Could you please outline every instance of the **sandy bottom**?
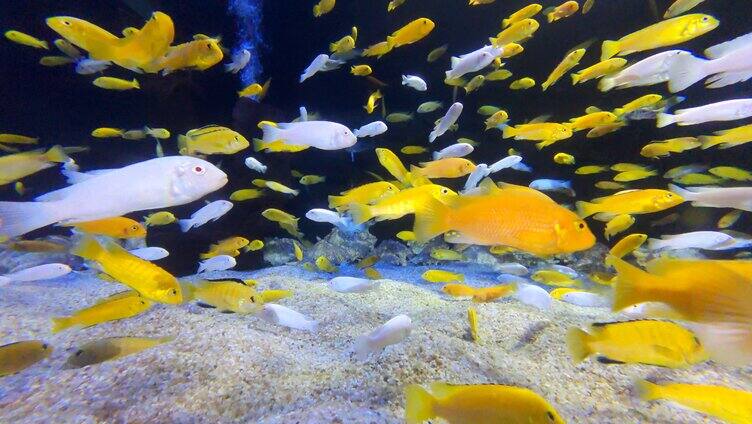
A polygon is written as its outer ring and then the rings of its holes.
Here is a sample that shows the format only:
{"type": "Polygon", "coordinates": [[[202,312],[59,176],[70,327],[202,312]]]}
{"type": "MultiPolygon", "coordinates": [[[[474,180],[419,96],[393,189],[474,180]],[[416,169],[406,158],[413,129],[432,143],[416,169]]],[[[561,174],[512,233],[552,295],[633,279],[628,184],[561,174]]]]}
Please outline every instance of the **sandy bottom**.
{"type": "MultiPolygon", "coordinates": [[[[725,368],[708,362],[686,371],[636,365],[603,365],[591,360],[574,367],[567,354],[564,339],[567,328],[616,318],[605,309],[583,308],[557,302],[545,312],[509,299],[475,306],[480,317],[481,344],[469,340],[466,313],[469,300],[453,300],[440,294],[440,285],[420,282],[418,277],[427,267],[379,268],[387,279],[377,290],[363,294],[339,294],[325,286],[326,275],[307,272],[298,266],[282,266],[249,273],[234,272],[212,273],[211,277],[227,276],[258,279],[261,288],[294,289],[295,296],[279,302],[320,321],[319,331],[313,334],[272,325],[255,317],[226,314],[192,305],[173,307],[159,305],[137,318],[50,335],[50,318],[71,313],[123,288],[78,273],[53,281],[18,284],[0,289],[0,340],[2,344],[25,339],[44,339],[56,348],[50,358],[18,374],[4,378],[0,387],[0,422],[78,423],[109,422],[225,423],[230,422],[300,423],[401,423],[404,412],[403,388],[408,384],[441,381],[464,384],[495,383],[528,387],[548,399],[569,423],[678,423],[709,422],[704,416],[664,403],[647,403],[636,399],[632,386],[636,378],[695,383],[720,384],[748,390],[752,389],[752,369],[725,368]],[[169,336],[177,337],[173,342],[121,359],[79,369],[64,369],[66,358],[80,343],[107,336],[169,336]],[[413,319],[414,331],[403,343],[388,347],[380,356],[362,364],[353,357],[353,340],[398,314],[407,314],[413,319]]],[[[494,274],[468,274],[469,283],[480,286],[493,284],[494,274]]],[[[360,275],[351,267],[342,269],[341,274],[360,275]]]]}

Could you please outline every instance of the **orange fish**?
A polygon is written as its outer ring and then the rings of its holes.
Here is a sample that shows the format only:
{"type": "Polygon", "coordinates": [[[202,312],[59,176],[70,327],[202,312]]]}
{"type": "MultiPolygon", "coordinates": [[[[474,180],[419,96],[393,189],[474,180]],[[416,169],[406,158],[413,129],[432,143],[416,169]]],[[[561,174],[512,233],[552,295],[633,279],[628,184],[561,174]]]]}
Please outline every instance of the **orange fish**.
{"type": "Polygon", "coordinates": [[[443,292],[451,296],[458,297],[471,297],[475,295],[476,289],[470,286],[463,284],[451,283],[443,286],[442,289],[443,292]]]}
{"type": "Polygon", "coordinates": [[[83,222],[66,225],[72,227],[81,232],[94,235],[99,235],[122,239],[146,237],[147,231],[145,227],[137,221],[124,217],[115,217],[91,221],[83,222]]]}
{"type": "Polygon", "coordinates": [[[594,246],[595,238],[584,221],[567,209],[557,204],[545,194],[531,188],[506,184],[500,190],[489,178],[481,182],[481,193],[452,199],[447,205],[432,199],[417,206],[414,231],[417,242],[425,242],[441,234],[452,231],[444,237],[446,242],[493,246],[504,245],[541,256],[575,252],[594,246]]]}
{"type": "Polygon", "coordinates": [[[411,165],[411,174],[425,177],[430,179],[435,178],[458,178],[472,173],[475,169],[475,165],[469,160],[461,158],[447,158],[428,162],[420,162],[422,168],[411,165]]]}
{"type": "Polygon", "coordinates": [[[473,302],[481,303],[484,302],[489,302],[499,298],[507,296],[511,294],[516,290],[516,286],[512,284],[501,285],[476,289],[473,295],[473,302]]]}

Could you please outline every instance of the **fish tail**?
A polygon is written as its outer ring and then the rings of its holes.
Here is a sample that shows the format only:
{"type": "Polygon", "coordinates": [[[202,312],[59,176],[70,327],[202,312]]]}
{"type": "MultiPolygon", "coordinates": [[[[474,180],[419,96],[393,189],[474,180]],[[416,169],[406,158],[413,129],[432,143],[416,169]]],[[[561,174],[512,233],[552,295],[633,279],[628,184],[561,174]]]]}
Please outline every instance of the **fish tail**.
{"type": "Polygon", "coordinates": [[[60,202],[0,202],[0,236],[16,237],[45,226],[50,225],[63,219],[64,208],[61,208],[60,202]]]}
{"type": "Polygon", "coordinates": [[[575,73],[571,73],[570,75],[572,79],[572,85],[575,85],[580,81],[581,77],[579,74],[575,73]]]}
{"type": "Polygon", "coordinates": [[[420,243],[424,243],[439,235],[451,230],[451,209],[433,197],[429,197],[424,202],[418,202],[415,212],[415,222],[413,232],[415,233],[416,241],[420,243]]]}
{"type": "Polygon", "coordinates": [[[502,137],[505,139],[513,137],[516,135],[515,129],[513,127],[509,126],[508,126],[504,128],[503,131],[502,137]]]}
{"type": "Polygon", "coordinates": [[[716,141],[718,137],[712,136],[698,136],[697,138],[698,140],[701,144],[701,149],[704,150],[722,143],[718,141],[716,141]]]}
{"type": "Polygon", "coordinates": [[[704,59],[698,58],[692,55],[684,55],[673,58],[668,68],[668,88],[671,93],[676,93],[685,89],[693,85],[708,75],[706,64],[710,61],[704,59]]]}
{"type": "Polygon", "coordinates": [[[548,13],[547,16],[547,22],[550,23],[554,22],[555,20],[555,13],[548,13]]]}
{"type": "Polygon", "coordinates": [[[345,196],[337,196],[332,195],[328,196],[328,202],[329,208],[334,208],[338,209],[342,207],[346,206],[345,203],[346,199],[345,196]]]}
{"type": "Polygon", "coordinates": [[[315,5],[313,8],[313,13],[314,17],[319,17],[322,15],[320,6],[319,5],[315,5]]]}
{"type": "Polygon", "coordinates": [[[177,143],[179,152],[181,155],[185,155],[189,153],[189,139],[187,136],[183,135],[179,135],[178,138],[177,143]]]}
{"type": "Polygon", "coordinates": [[[194,224],[192,219],[180,219],[182,220],[178,220],[178,223],[182,232],[186,232],[190,230],[193,226],[194,224]]]}
{"type": "Polygon", "coordinates": [[[677,115],[673,115],[664,113],[658,113],[657,118],[656,126],[657,128],[661,128],[665,127],[674,123],[676,123],[677,117],[677,115]]]}
{"type": "Polygon", "coordinates": [[[436,403],[436,398],[421,386],[413,383],[405,388],[405,420],[407,424],[419,424],[436,417],[434,411],[436,403]]]}
{"type": "Polygon", "coordinates": [[[577,214],[582,218],[585,218],[594,214],[598,212],[597,205],[589,202],[583,201],[577,201],[575,205],[576,205],[577,214]]]}
{"type": "Polygon", "coordinates": [[[611,90],[615,87],[616,83],[615,79],[613,78],[605,77],[600,80],[598,84],[598,89],[602,92],[610,91],[611,90]]]}
{"type": "Polygon", "coordinates": [[[613,300],[612,311],[619,311],[635,304],[656,300],[649,296],[650,287],[660,286],[660,281],[655,277],[643,270],[621,259],[609,255],[607,258],[607,263],[615,268],[618,276],[613,286],[613,300]]]}
{"type": "Polygon", "coordinates": [[[503,19],[502,24],[502,29],[508,27],[510,23],[510,19],[503,19]]]}
{"type": "Polygon", "coordinates": [[[388,49],[391,51],[395,46],[396,42],[395,38],[391,36],[387,36],[386,40],[388,49]]]}
{"type": "Polygon", "coordinates": [[[635,383],[635,388],[639,396],[642,400],[649,401],[660,399],[663,397],[661,389],[661,386],[644,380],[640,380],[635,383]]]}
{"type": "Polygon", "coordinates": [[[568,330],[566,337],[566,341],[569,353],[574,363],[578,364],[584,360],[592,354],[588,342],[589,342],[590,334],[580,328],[574,327],[568,330]]]}
{"type": "Polygon", "coordinates": [[[606,40],[602,43],[601,61],[604,61],[614,56],[619,53],[620,49],[620,44],[618,41],[606,40]]]}
{"type": "Polygon", "coordinates": [[[68,161],[69,158],[64,149],[60,145],[56,145],[51,148],[45,153],[45,158],[50,162],[64,163],[68,161]]]}
{"type": "Polygon", "coordinates": [[[613,112],[617,117],[623,115],[624,109],[622,108],[615,108],[613,112]]]}
{"type": "Polygon", "coordinates": [[[374,216],[371,207],[367,205],[354,203],[349,205],[348,211],[352,218],[354,224],[359,225],[367,221],[371,220],[374,216]]]}
{"type": "Polygon", "coordinates": [[[85,236],[75,247],[71,249],[70,253],[74,255],[79,256],[85,259],[96,261],[104,254],[105,250],[97,241],[96,239],[90,236],[85,236]]]}
{"type": "Polygon", "coordinates": [[[44,49],[49,50],[49,45],[47,41],[42,40],[40,43],[40,44],[44,49]]]}
{"type": "Polygon", "coordinates": [[[134,78],[132,81],[132,83],[135,89],[141,89],[140,84],[138,80],[134,78]]]}
{"type": "Polygon", "coordinates": [[[69,328],[74,325],[72,318],[68,317],[61,317],[59,318],[52,318],[52,326],[51,333],[54,334],[69,328]]]}

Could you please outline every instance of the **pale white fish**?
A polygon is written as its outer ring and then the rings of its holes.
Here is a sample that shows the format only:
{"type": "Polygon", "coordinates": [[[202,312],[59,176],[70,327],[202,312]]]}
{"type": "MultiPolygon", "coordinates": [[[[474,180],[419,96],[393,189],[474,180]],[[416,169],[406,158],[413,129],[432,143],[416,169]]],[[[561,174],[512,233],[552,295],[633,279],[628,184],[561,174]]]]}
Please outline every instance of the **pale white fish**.
{"type": "Polygon", "coordinates": [[[281,305],[272,303],[266,303],[258,316],[269,323],[303,331],[316,332],[318,328],[318,322],[301,313],[281,305]]]}
{"type": "Polygon", "coordinates": [[[113,64],[109,61],[104,61],[89,59],[84,58],[77,61],[75,71],[79,74],[84,75],[88,75],[98,73],[103,71],[113,64]]]}
{"type": "Polygon", "coordinates": [[[417,76],[411,75],[402,75],[402,85],[410,87],[420,92],[427,91],[427,83],[421,78],[417,76]]]}
{"type": "Polygon", "coordinates": [[[564,294],[560,299],[564,302],[583,307],[610,307],[610,301],[607,297],[599,295],[598,294],[584,291],[576,291],[564,294]]]}
{"type": "Polygon", "coordinates": [[[359,232],[365,230],[365,225],[355,225],[350,216],[343,216],[336,212],[326,209],[316,208],[310,210],[305,214],[306,218],[315,222],[331,224],[335,226],[341,231],[348,233],[359,232]]]}
{"type": "Polygon", "coordinates": [[[4,286],[12,282],[27,282],[51,279],[66,275],[72,271],[69,265],[58,263],[54,263],[50,264],[45,264],[28,268],[12,273],[0,276],[0,287],[4,286]]]}
{"type": "Polygon", "coordinates": [[[542,268],[543,269],[547,269],[554,270],[556,271],[574,278],[578,277],[579,273],[577,271],[570,267],[562,265],[556,264],[552,264],[554,265],[549,265],[542,268]]]}
{"type": "Polygon", "coordinates": [[[444,134],[450,127],[456,123],[462,113],[463,107],[462,103],[457,102],[457,103],[452,104],[445,114],[439,121],[435,126],[434,130],[429,134],[429,142],[432,143],[437,138],[444,134]]]}
{"type": "Polygon", "coordinates": [[[552,304],[552,299],[549,293],[545,289],[533,284],[518,284],[517,290],[512,296],[522,303],[535,307],[542,310],[549,310],[552,304]]]}
{"type": "Polygon", "coordinates": [[[705,50],[705,54],[709,59],[698,58],[691,55],[685,55],[676,60],[669,70],[669,90],[675,93],[685,89],[706,77],[712,75],[705,83],[708,88],[718,88],[737,83],[746,81],[752,77],[752,33],[750,33],[711,47],[705,50]]]}
{"type": "Polygon", "coordinates": [[[367,137],[371,137],[379,135],[385,133],[388,129],[387,125],[381,121],[376,121],[361,127],[352,132],[357,138],[367,137]]]}
{"type": "Polygon", "coordinates": [[[227,255],[218,255],[200,262],[198,269],[197,274],[204,272],[221,271],[233,268],[237,265],[235,258],[231,256],[227,255]]]}
{"type": "Polygon", "coordinates": [[[169,256],[169,252],[165,249],[160,247],[145,247],[131,250],[128,252],[135,256],[148,261],[155,261],[169,256]]]}
{"type": "Polygon", "coordinates": [[[197,228],[205,224],[210,221],[215,221],[227,213],[234,206],[232,202],[224,200],[218,200],[208,204],[198,210],[191,215],[190,219],[184,219],[177,221],[180,227],[182,232],[186,232],[193,228],[197,228]]]}
{"type": "Polygon", "coordinates": [[[689,164],[668,171],[663,174],[663,177],[669,179],[675,179],[680,177],[684,175],[695,173],[702,173],[707,170],[710,166],[699,164],[689,164]]]}
{"type": "Polygon", "coordinates": [[[329,287],[336,292],[345,293],[360,293],[369,291],[377,288],[380,284],[380,280],[372,280],[364,278],[348,277],[335,277],[328,282],[329,287]]]}
{"type": "Polygon", "coordinates": [[[503,263],[498,265],[494,267],[495,270],[504,274],[510,274],[520,276],[527,275],[529,272],[528,268],[519,263],[513,262],[511,263],[503,263]]]}
{"type": "Polygon", "coordinates": [[[302,122],[280,123],[275,126],[268,124],[262,124],[263,142],[271,142],[279,140],[288,145],[301,146],[308,146],[324,150],[338,150],[350,147],[357,143],[357,137],[345,126],[338,123],[326,121],[306,121],[302,122]]]}
{"type": "Polygon", "coordinates": [[[517,164],[521,162],[522,157],[517,155],[510,155],[490,165],[489,168],[490,173],[495,173],[507,168],[510,168],[517,164]]]}
{"type": "Polygon", "coordinates": [[[76,163],[74,159],[69,157],[62,165],[62,171],[78,172],[80,169],[79,165],[76,163]]]}
{"type": "Polygon", "coordinates": [[[406,315],[398,315],[369,333],[361,336],[356,340],[354,348],[358,361],[366,361],[371,354],[380,354],[386,346],[396,344],[404,340],[410,333],[412,329],[412,320],[406,315]]]}
{"type": "Polygon", "coordinates": [[[529,187],[539,191],[560,192],[564,193],[572,197],[576,195],[574,191],[571,186],[571,181],[548,179],[539,179],[532,181],[529,185],[529,187]]]}
{"type": "Polygon", "coordinates": [[[528,284],[529,280],[518,275],[510,274],[500,274],[497,278],[497,282],[504,284],[528,284]]]}
{"type": "Polygon", "coordinates": [[[463,194],[469,194],[475,190],[482,179],[486,177],[491,173],[488,165],[484,164],[477,164],[476,167],[470,175],[469,175],[463,190],[463,194]]]}
{"type": "Polygon", "coordinates": [[[694,207],[731,208],[752,212],[752,187],[732,187],[728,188],[708,187],[702,187],[682,188],[670,183],[669,188],[672,192],[680,195],[685,201],[690,201],[694,207]]]}
{"type": "Polygon", "coordinates": [[[614,88],[625,88],[639,86],[647,86],[669,81],[669,71],[677,59],[684,56],[691,56],[691,53],[683,50],[671,50],[665,52],[659,53],[642,60],[624,69],[613,75],[607,76],[601,79],[598,86],[601,91],[608,91],[614,88]]]}
{"type": "Polygon", "coordinates": [[[327,54],[321,54],[316,57],[300,76],[300,83],[313,76],[318,72],[324,72],[333,70],[338,68],[344,64],[345,62],[337,60],[331,60],[327,54]]]}
{"type": "Polygon", "coordinates": [[[96,175],[84,174],[78,183],[37,197],[34,202],[0,202],[0,235],[14,237],[51,224],[81,222],[125,215],[132,212],[155,209],[163,209],[192,202],[224,186],[227,182],[227,175],[209,162],[188,156],[169,156],[148,160],[96,175]]]}
{"type": "Polygon", "coordinates": [[[466,156],[473,152],[474,148],[473,146],[467,143],[457,143],[446,147],[438,152],[432,152],[433,160],[438,160],[446,158],[458,158],[466,156]]]}
{"type": "Polygon", "coordinates": [[[243,49],[233,54],[232,58],[232,62],[225,64],[225,72],[230,72],[234,74],[246,67],[249,62],[251,57],[251,53],[246,49],[243,49]]]}
{"type": "Polygon", "coordinates": [[[524,172],[531,172],[533,171],[532,167],[531,167],[526,164],[522,162],[519,162],[519,163],[512,165],[510,168],[517,171],[524,172]]]}
{"type": "Polygon", "coordinates": [[[267,170],[267,166],[262,164],[261,162],[254,158],[250,156],[246,158],[244,162],[246,167],[247,167],[252,170],[256,171],[260,173],[265,173],[267,170]]]}
{"type": "Polygon", "coordinates": [[[447,79],[453,79],[463,77],[465,74],[479,71],[488,66],[493,62],[495,58],[503,54],[503,47],[485,46],[477,50],[461,56],[451,58],[451,69],[445,73],[447,79]]]}
{"type": "Polygon", "coordinates": [[[711,250],[715,250],[719,248],[723,249],[725,245],[729,245],[734,244],[734,238],[727,234],[721,232],[711,231],[697,231],[680,234],[672,235],[663,235],[660,240],[652,238],[648,240],[648,248],[655,251],[662,250],[674,250],[692,248],[711,250]]]}
{"type": "Polygon", "coordinates": [[[752,116],[752,98],[748,99],[738,99],[723,101],[698,107],[685,109],[676,110],[673,114],[659,113],[657,116],[657,127],[662,128],[675,123],[680,126],[696,125],[708,122],[726,121],[730,121],[742,119],[752,116]]]}
{"type": "Polygon", "coordinates": [[[430,102],[425,102],[419,105],[417,109],[418,114],[419,113],[428,113],[433,112],[444,106],[441,102],[433,101],[428,101],[430,102]]]}
{"type": "Polygon", "coordinates": [[[628,307],[620,312],[631,318],[678,318],[678,313],[669,306],[660,302],[644,302],[628,307]]]}

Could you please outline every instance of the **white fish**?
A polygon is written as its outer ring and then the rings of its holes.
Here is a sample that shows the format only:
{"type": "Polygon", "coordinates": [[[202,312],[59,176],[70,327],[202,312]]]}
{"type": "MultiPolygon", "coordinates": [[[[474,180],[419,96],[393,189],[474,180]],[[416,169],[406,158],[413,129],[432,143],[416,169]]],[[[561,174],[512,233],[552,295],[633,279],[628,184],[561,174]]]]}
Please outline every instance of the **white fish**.
{"type": "Polygon", "coordinates": [[[573,197],[575,196],[575,193],[571,186],[571,181],[548,179],[539,179],[532,181],[529,185],[529,187],[540,191],[544,191],[561,192],[573,197]]]}
{"type": "Polygon", "coordinates": [[[651,250],[674,250],[690,248],[713,250],[720,247],[722,250],[725,245],[734,244],[734,238],[727,234],[721,232],[709,231],[697,231],[674,235],[663,235],[660,240],[652,238],[648,240],[648,248],[651,250]]]}
{"type": "Polygon", "coordinates": [[[241,50],[236,52],[232,57],[232,62],[225,64],[225,72],[230,72],[234,74],[246,67],[249,62],[251,57],[251,53],[246,49],[241,50]]]}
{"type": "Polygon", "coordinates": [[[546,269],[550,269],[569,276],[573,278],[574,278],[578,277],[579,273],[577,271],[570,267],[562,265],[554,264],[553,265],[549,265],[544,268],[546,269]]]}
{"type": "Polygon", "coordinates": [[[449,107],[446,113],[439,121],[435,126],[434,130],[430,133],[429,138],[429,142],[432,143],[437,138],[446,133],[451,126],[455,124],[462,112],[463,108],[463,104],[458,102],[449,107]]]}
{"type": "Polygon", "coordinates": [[[425,102],[419,105],[417,109],[418,114],[419,113],[429,113],[437,110],[443,106],[444,105],[440,102],[434,101],[428,101],[430,102],[425,102]]]}
{"type": "Polygon", "coordinates": [[[528,284],[529,280],[518,275],[510,274],[500,274],[497,278],[497,282],[504,284],[528,284]]]}
{"type": "Polygon", "coordinates": [[[518,284],[517,289],[513,296],[519,301],[525,304],[530,305],[542,310],[546,310],[550,308],[552,303],[552,299],[549,293],[545,289],[533,284],[518,284]]]}
{"type": "Polygon", "coordinates": [[[214,271],[221,271],[233,268],[237,265],[235,258],[231,256],[227,255],[219,255],[200,262],[197,273],[207,272],[214,271]]]}
{"type": "Polygon", "coordinates": [[[267,166],[262,164],[261,162],[254,158],[250,156],[246,158],[244,162],[246,167],[247,167],[252,170],[254,170],[260,173],[265,173],[267,170],[267,166]]]}
{"type": "Polygon", "coordinates": [[[272,303],[266,303],[258,316],[264,320],[270,323],[304,331],[316,332],[318,328],[318,322],[296,311],[281,305],[272,303]]]}
{"type": "Polygon", "coordinates": [[[495,173],[507,168],[510,168],[517,164],[521,162],[522,157],[517,155],[510,155],[496,162],[489,166],[490,173],[495,173]]]}
{"type": "Polygon", "coordinates": [[[487,164],[477,164],[476,167],[470,175],[469,175],[463,190],[463,194],[468,194],[475,190],[482,179],[486,177],[491,173],[487,164]]]}
{"type": "Polygon", "coordinates": [[[353,132],[354,135],[359,138],[366,137],[371,137],[379,135],[385,133],[388,129],[387,125],[381,121],[376,121],[361,127],[353,132]]]}
{"type": "Polygon", "coordinates": [[[316,208],[310,210],[305,214],[306,218],[315,222],[332,224],[342,231],[348,233],[359,232],[365,229],[365,225],[355,225],[349,216],[343,216],[336,212],[326,209],[316,208]]]}
{"type": "Polygon", "coordinates": [[[51,264],[45,264],[21,270],[13,273],[0,276],[0,287],[4,286],[12,282],[26,282],[44,280],[56,278],[67,274],[72,271],[68,265],[59,263],[53,263],[51,264]]]}
{"type": "Polygon", "coordinates": [[[602,91],[608,91],[614,88],[625,88],[639,86],[646,86],[668,81],[670,77],[669,72],[673,65],[680,57],[687,56],[691,56],[690,52],[679,50],[671,50],[653,55],[626,68],[613,75],[602,78],[597,87],[602,91]]]}
{"type": "Polygon", "coordinates": [[[224,186],[227,182],[227,175],[209,162],[188,156],[170,156],[152,159],[102,173],[92,174],[77,173],[77,184],[36,197],[35,202],[0,202],[0,234],[12,237],[55,223],[66,223],[88,221],[123,215],[137,211],[167,208],[192,202],[224,186]]]}
{"type": "Polygon", "coordinates": [[[445,158],[457,158],[466,156],[473,152],[474,148],[473,146],[467,143],[457,143],[447,147],[443,149],[438,152],[432,152],[433,160],[437,160],[445,158]]]}
{"type": "Polygon", "coordinates": [[[148,261],[155,261],[169,256],[169,252],[165,249],[160,247],[145,247],[128,251],[135,256],[148,261]]]}
{"type": "Polygon", "coordinates": [[[93,74],[101,72],[107,69],[112,63],[109,61],[104,61],[89,59],[82,59],[77,61],[75,70],[78,74],[85,75],[93,74]]]}
{"type": "Polygon", "coordinates": [[[513,262],[511,263],[503,263],[494,267],[495,270],[504,274],[510,274],[520,276],[529,274],[528,268],[519,263],[513,262]]]}
{"type": "Polygon", "coordinates": [[[412,322],[409,316],[403,315],[398,315],[369,333],[361,336],[355,342],[355,349],[356,356],[359,361],[364,361],[372,354],[380,354],[386,346],[398,343],[402,341],[410,334],[412,327],[412,322]]]}
{"type": "Polygon", "coordinates": [[[452,79],[459,78],[466,74],[478,71],[490,65],[496,57],[500,56],[504,52],[502,47],[497,48],[492,46],[485,46],[482,48],[461,56],[451,58],[451,69],[446,72],[446,79],[452,79]]]}
{"type": "Polygon", "coordinates": [[[380,284],[380,280],[372,280],[363,278],[349,277],[335,277],[328,282],[331,289],[337,292],[344,293],[360,293],[372,290],[378,287],[380,284]]]}
{"type": "Polygon", "coordinates": [[[693,206],[700,207],[727,208],[732,208],[752,212],[752,187],[732,187],[728,188],[706,187],[694,187],[687,189],[670,184],[669,189],[675,193],[679,194],[686,201],[691,201],[693,206]]]}
{"type": "Polygon", "coordinates": [[[560,298],[564,302],[583,307],[610,307],[610,300],[603,296],[597,294],[584,291],[567,292],[560,298]]]}
{"type": "Polygon", "coordinates": [[[522,162],[519,162],[519,163],[512,165],[510,168],[517,171],[524,172],[531,172],[533,171],[532,167],[531,167],[526,164],[522,162]]]}
{"type": "Polygon", "coordinates": [[[750,33],[706,49],[705,54],[709,59],[700,58],[689,55],[685,55],[674,61],[669,71],[669,90],[674,93],[685,89],[709,75],[714,75],[706,81],[707,88],[719,88],[732,84],[746,81],[752,77],[752,33],[750,33]]]}
{"type": "Polygon", "coordinates": [[[198,210],[191,215],[190,219],[179,220],[178,222],[182,232],[186,232],[193,228],[199,227],[210,221],[216,221],[230,210],[234,206],[233,203],[225,200],[218,200],[208,204],[198,210]]]}
{"type": "Polygon", "coordinates": [[[338,68],[346,62],[330,59],[328,55],[324,54],[321,54],[316,57],[300,76],[300,83],[313,76],[318,72],[324,72],[333,70],[338,68]]]}
{"type": "Polygon", "coordinates": [[[427,83],[421,78],[417,76],[411,75],[402,75],[402,84],[412,88],[420,92],[427,91],[427,83]]]}
{"type": "Polygon", "coordinates": [[[347,148],[356,144],[357,138],[348,128],[341,124],[327,121],[306,121],[302,122],[280,123],[275,126],[266,123],[262,125],[263,137],[263,142],[271,142],[281,140],[288,145],[301,146],[309,146],[324,150],[338,150],[347,148]]]}
{"type": "Polygon", "coordinates": [[[675,123],[680,126],[694,125],[708,122],[723,121],[729,121],[743,119],[752,116],[752,99],[735,99],[715,103],[703,106],[692,108],[676,110],[673,115],[660,112],[657,116],[657,127],[661,128],[675,123]]]}

